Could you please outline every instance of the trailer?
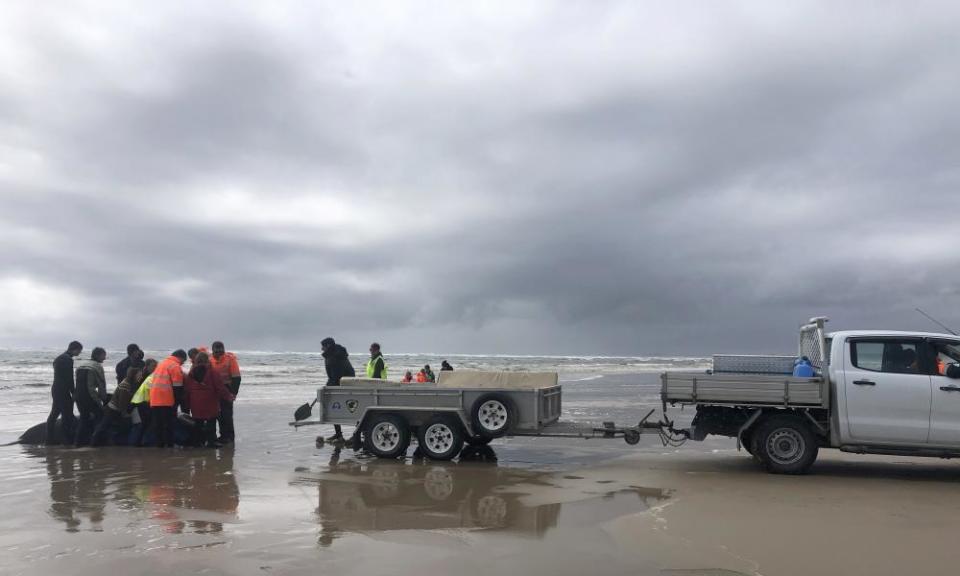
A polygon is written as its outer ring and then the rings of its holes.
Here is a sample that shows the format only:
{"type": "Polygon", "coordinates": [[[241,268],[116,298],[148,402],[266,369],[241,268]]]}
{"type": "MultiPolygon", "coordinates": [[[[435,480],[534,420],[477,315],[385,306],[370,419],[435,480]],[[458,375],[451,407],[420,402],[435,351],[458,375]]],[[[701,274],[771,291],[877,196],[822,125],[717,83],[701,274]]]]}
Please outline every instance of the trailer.
{"type": "Polygon", "coordinates": [[[420,452],[426,457],[437,460],[449,460],[457,456],[465,445],[482,446],[497,438],[507,436],[526,436],[576,438],[624,438],[630,445],[639,442],[646,418],[635,426],[618,426],[610,421],[595,425],[561,422],[562,390],[557,373],[470,371],[442,371],[436,383],[407,384],[381,379],[343,378],[339,386],[326,386],[318,389],[316,402],[320,409],[319,420],[290,422],[294,426],[317,424],[351,425],[356,427],[355,445],[381,458],[397,458],[405,455],[412,441],[416,439],[420,452]]]}

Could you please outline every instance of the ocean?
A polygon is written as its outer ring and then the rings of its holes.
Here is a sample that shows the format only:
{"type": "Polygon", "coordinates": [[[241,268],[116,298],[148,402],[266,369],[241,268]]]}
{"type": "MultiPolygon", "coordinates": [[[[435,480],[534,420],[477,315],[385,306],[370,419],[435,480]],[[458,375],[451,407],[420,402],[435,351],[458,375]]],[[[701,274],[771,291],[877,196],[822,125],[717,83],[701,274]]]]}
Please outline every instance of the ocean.
{"type": "MultiPolygon", "coordinates": [[[[557,371],[564,386],[564,418],[572,420],[612,419],[618,416],[634,418],[638,406],[655,405],[659,387],[658,373],[670,370],[700,370],[710,367],[710,358],[684,357],[657,357],[478,355],[388,354],[386,358],[391,379],[399,379],[407,369],[415,373],[427,363],[437,372],[444,358],[459,370],[557,371]]],[[[319,353],[252,351],[235,351],[240,362],[243,379],[238,405],[289,405],[291,411],[304,401],[309,401],[326,381],[322,358],[319,353]]],[[[0,405],[0,443],[13,440],[25,429],[45,419],[49,410],[53,360],[61,351],[49,350],[0,350],[0,392],[5,400],[0,405]]],[[[109,350],[105,366],[110,391],[115,383],[113,367],[126,355],[122,350],[109,350]]],[[[350,357],[359,375],[367,358],[362,354],[350,357]]],[[[162,359],[167,353],[147,350],[147,357],[162,359]]],[[[86,349],[81,358],[90,354],[86,349]]]]}

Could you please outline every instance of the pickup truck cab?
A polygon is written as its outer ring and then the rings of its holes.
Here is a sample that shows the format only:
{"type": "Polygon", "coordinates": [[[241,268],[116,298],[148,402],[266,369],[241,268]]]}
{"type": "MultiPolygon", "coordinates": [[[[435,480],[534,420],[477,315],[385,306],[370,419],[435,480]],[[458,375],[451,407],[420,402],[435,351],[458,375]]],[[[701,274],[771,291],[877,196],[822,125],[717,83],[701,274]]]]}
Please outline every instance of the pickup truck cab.
{"type": "Polygon", "coordinates": [[[823,327],[827,319],[819,318],[802,327],[799,356],[810,356],[817,371],[814,378],[796,378],[784,373],[738,373],[711,371],[706,374],[672,373],[663,374],[663,405],[687,404],[696,406],[696,415],[685,435],[697,441],[711,434],[732,436],[771,473],[805,473],[815,461],[820,448],[835,448],[846,452],[945,457],[960,457],[960,380],[960,336],[947,334],[893,331],[844,331],[825,333],[823,327]]]}
{"type": "Polygon", "coordinates": [[[865,452],[874,447],[936,450],[960,453],[960,387],[955,379],[946,376],[949,366],[960,361],[960,339],[952,335],[885,331],[846,331],[830,334],[831,358],[837,359],[829,364],[829,378],[836,388],[836,409],[833,414],[835,435],[832,444],[865,452]]]}

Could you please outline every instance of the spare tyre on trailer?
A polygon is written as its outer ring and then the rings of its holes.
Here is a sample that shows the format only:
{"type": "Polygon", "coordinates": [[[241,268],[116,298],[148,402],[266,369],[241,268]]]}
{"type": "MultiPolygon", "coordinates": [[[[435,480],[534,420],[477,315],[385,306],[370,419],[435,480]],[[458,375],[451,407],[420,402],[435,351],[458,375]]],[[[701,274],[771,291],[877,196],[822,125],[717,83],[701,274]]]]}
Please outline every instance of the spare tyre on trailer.
{"type": "Polygon", "coordinates": [[[504,393],[493,392],[482,395],[475,400],[470,410],[471,423],[475,434],[481,438],[490,439],[502,437],[515,427],[517,418],[517,408],[511,399],[504,393]]]}

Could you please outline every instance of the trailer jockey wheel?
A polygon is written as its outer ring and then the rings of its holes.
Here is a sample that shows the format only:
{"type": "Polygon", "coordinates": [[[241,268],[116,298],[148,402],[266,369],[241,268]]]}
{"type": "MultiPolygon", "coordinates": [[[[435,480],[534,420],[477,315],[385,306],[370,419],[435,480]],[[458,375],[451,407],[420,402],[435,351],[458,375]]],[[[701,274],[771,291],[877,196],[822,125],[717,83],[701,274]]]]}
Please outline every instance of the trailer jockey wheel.
{"type": "Polygon", "coordinates": [[[506,435],[516,421],[517,414],[514,405],[506,395],[498,393],[488,393],[480,396],[474,403],[471,409],[471,422],[475,431],[481,436],[488,438],[496,438],[506,435]]]}

